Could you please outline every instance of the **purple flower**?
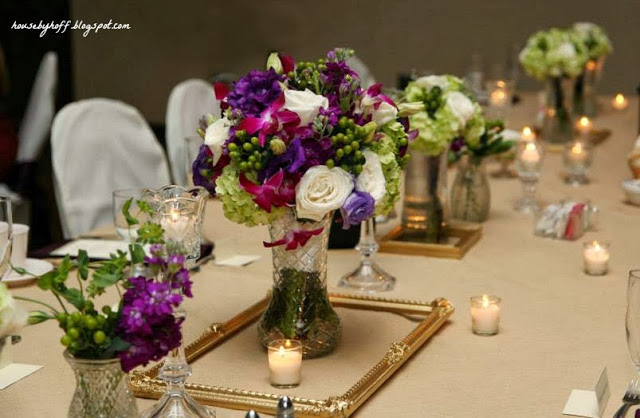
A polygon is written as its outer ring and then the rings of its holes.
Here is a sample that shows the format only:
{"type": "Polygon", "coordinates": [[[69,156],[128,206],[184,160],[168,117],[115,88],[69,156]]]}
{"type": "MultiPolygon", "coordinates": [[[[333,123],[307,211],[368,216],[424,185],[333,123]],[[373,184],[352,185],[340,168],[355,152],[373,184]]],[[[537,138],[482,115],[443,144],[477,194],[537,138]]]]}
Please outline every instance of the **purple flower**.
{"type": "Polygon", "coordinates": [[[192,174],[194,185],[203,187],[213,196],[215,196],[215,183],[211,179],[213,158],[213,154],[207,145],[202,145],[197,156],[192,165],[192,174]]]}
{"type": "Polygon", "coordinates": [[[245,117],[253,117],[257,118],[281,95],[281,89],[279,83],[281,78],[272,68],[267,71],[262,71],[254,70],[234,83],[232,91],[228,94],[227,99],[229,104],[232,108],[241,110],[245,117]]]}
{"type": "Polygon", "coordinates": [[[451,144],[451,149],[452,151],[457,153],[458,152],[461,150],[465,143],[464,138],[462,137],[458,137],[453,140],[451,144]]]}
{"type": "Polygon", "coordinates": [[[172,282],[172,288],[176,289],[180,289],[183,294],[187,297],[191,298],[193,296],[191,290],[192,283],[190,279],[189,271],[183,267],[176,273],[172,282]]]}
{"type": "Polygon", "coordinates": [[[347,229],[352,225],[356,225],[370,218],[374,214],[375,206],[375,201],[369,193],[360,191],[354,190],[345,201],[341,210],[343,221],[343,228],[347,229]]]}
{"type": "Polygon", "coordinates": [[[268,161],[266,166],[259,174],[258,180],[262,182],[266,179],[272,176],[280,170],[283,170],[290,174],[305,172],[308,168],[318,165],[325,164],[326,161],[334,157],[335,151],[329,138],[316,139],[308,137],[306,138],[299,138],[290,143],[284,153],[268,161]]]}

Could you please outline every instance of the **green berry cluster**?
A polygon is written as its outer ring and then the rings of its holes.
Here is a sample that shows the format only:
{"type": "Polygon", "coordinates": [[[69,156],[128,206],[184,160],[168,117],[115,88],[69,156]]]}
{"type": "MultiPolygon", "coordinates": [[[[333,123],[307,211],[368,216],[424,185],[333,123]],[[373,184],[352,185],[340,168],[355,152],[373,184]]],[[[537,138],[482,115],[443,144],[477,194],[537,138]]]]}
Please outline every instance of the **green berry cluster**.
{"type": "Polygon", "coordinates": [[[375,133],[375,123],[371,123],[364,126],[357,125],[353,119],[343,116],[339,120],[330,137],[335,151],[335,158],[326,160],[325,165],[330,168],[337,166],[348,172],[358,175],[362,172],[365,162],[365,158],[362,153],[363,146],[371,142],[375,133]]]}
{"type": "Polygon", "coordinates": [[[435,113],[441,106],[443,101],[443,97],[441,88],[437,86],[434,86],[427,92],[423,101],[425,106],[425,110],[432,119],[435,117],[435,113]]]}
{"type": "Polygon", "coordinates": [[[61,329],[65,330],[65,334],[60,339],[61,344],[66,347],[70,354],[78,357],[89,358],[99,358],[102,353],[112,344],[108,335],[113,335],[118,319],[117,313],[112,311],[110,307],[106,306],[102,308],[102,314],[95,310],[92,301],[86,301],[83,311],[76,311],[72,313],[60,312],[55,316],[61,329]]]}
{"type": "Polygon", "coordinates": [[[235,133],[237,141],[228,144],[229,156],[231,160],[237,168],[251,178],[257,177],[257,172],[262,169],[273,154],[270,148],[270,143],[277,137],[268,138],[264,148],[259,143],[259,137],[247,134],[244,130],[240,130],[235,133]]]}
{"type": "Polygon", "coordinates": [[[320,73],[326,69],[326,61],[323,59],[319,59],[315,62],[298,62],[294,70],[289,72],[287,76],[289,80],[289,85],[295,89],[299,89],[303,90],[308,88],[318,94],[320,93],[320,73]]]}

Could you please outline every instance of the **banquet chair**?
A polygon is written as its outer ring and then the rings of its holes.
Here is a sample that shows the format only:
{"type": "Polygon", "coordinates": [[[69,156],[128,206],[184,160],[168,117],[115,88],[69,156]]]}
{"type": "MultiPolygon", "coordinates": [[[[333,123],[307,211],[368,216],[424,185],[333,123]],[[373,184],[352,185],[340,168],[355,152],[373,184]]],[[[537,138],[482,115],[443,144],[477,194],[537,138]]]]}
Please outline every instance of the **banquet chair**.
{"type": "Polygon", "coordinates": [[[176,185],[188,186],[187,171],[188,157],[186,138],[197,136],[196,131],[200,117],[209,113],[220,117],[220,107],[218,102],[215,98],[212,85],[203,80],[197,79],[190,79],[180,83],[174,87],[169,97],[166,115],[166,146],[173,179],[176,185]]]}
{"type": "Polygon", "coordinates": [[[367,88],[376,83],[374,76],[369,68],[361,59],[354,55],[355,56],[350,57],[346,62],[349,67],[357,73],[360,79],[362,88],[367,88]]]}
{"type": "Polygon", "coordinates": [[[133,107],[119,101],[101,98],[94,98],[69,104],[59,111],[54,119],[51,138],[52,160],[55,192],[64,238],[76,237],[93,229],[113,222],[112,207],[112,191],[117,189],[134,188],[157,188],[170,183],[169,169],[164,152],[149,126],[138,111],[133,107]]]}

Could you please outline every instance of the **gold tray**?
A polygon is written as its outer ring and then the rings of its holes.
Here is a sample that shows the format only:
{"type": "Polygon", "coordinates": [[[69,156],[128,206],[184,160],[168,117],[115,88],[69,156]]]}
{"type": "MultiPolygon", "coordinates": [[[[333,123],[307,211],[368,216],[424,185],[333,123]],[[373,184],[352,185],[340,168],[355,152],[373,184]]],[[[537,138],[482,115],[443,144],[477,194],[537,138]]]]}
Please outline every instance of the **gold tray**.
{"type": "Polygon", "coordinates": [[[445,258],[461,259],[468,251],[474,245],[479,241],[482,235],[482,226],[478,224],[461,222],[449,224],[448,237],[452,241],[449,243],[429,243],[413,241],[409,238],[404,239],[401,226],[397,226],[380,240],[380,252],[410,255],[418,255],[445,258]]]}
{"type": "MultiPolygon", "coordinates": [[[[452,304],[447,299],[437,299],[429,303],[416,301],[386,299],[366,296],[339,294],[330,294],[330,299],[334,307],[385,312],[418,318],[420,322],[402,341],[393,343],[382,359],[376,364],[354,385],[341,395],[319,400],[292,397],[297,417],[349,417],[405,363],[447,320],[455,312],[452,304]]],[[[257,392],[245,389],[236,389],[211,386],[195,383],[186,383],[186,388],[193,398],[208,405],[231,409],[246,410],[253,409],[260,413],[275,414],[279,396],[275,394],[257,392]]],[[[215,323],[209,326],[199,338],[185,347],[186,359],[191,363],[227,340],[249,325],[257,321],[268,306],[270,296],[268,296],[224,323],[215,323]]],[[[165,391],[165,383],[157,378],[160,364],[145,371],[133,371],[130,384],[135,396],[144,398],[159,399],[165,391]]]]}

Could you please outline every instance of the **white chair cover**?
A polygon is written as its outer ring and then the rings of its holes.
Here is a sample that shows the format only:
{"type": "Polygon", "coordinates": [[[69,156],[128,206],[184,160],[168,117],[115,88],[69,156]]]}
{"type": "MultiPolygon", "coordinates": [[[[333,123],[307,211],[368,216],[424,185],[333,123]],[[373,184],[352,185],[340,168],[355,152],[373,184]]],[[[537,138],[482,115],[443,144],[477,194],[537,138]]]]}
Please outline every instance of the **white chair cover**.
{"type": "Polygon", "coordinates": [[[200,117],[209,113],[217,116],[221,115],[219,103],[215,98],[213,86],[203,80],[197,79],[190,79],[180,83],[174,87],[169,97],[166,118],[166,145],[172,173],[175,184],[188,186],[187,171],[187,165],[186,138],[197,136],[196,131],[200,117]]]}
{"type": "Polygon", "coordinates": [[[347,65],[352,69],[359,75],[361,83],[361,87],[365,89],[376,83],[375,79],[373,75],[367,65],[360,59],[354,55],[346,61],[347,65]]]}
{"type": "Polygon", "coordinates": [[[51,138],[52,146],[52,160],[56,197],[65,238],[76,237],[94,228],[113,222],[112,205],[112,191],[116,189],[149,187],[158,188],[170,183],[169,169],[163,150],[140,113],[133,107],[115,100],[97,98],[72,103],[61,109],[54,119],[51,138]]]}
{"type": "Polygon", "coordinates": [[[56,52],[47,52],[42,60],[33,85],[27,107],[18,132],[18,150],[16,159],[18,163],[36,161],[48,136],[55,111],[55,97],[57,84],[58,58],[56,52]]]}

